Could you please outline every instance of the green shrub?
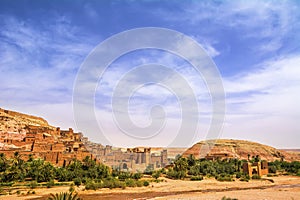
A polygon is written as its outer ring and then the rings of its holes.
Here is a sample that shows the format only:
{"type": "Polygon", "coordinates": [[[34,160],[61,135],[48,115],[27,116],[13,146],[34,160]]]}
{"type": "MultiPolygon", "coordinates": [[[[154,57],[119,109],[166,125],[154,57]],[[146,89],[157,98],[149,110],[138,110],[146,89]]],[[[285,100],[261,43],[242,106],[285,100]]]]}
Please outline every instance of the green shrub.
{"type": "Polygon", "coordinates": [[[47,188],[50,188],[54,186],[55,184],[54,185],[54,180],[51,180],[46,183],[47,188]]]}
{"type": "Polygon", "coordinates": [[[31,181],[29,185],[31,189],[33,189],[37,187],[38,185],[37,181],[31,181]]]}
{"type": "Polygon", "coordinates": [[[197,175],[199,176],[193,176],[189,179],[192,181],[199,181],[203,180],[203,176],[197,175]]]}
{"type": "Polygon", "coordinates": [[[147,181],[144,181],[143,184],[145,186],[149,186],[151,184],[147,181]]]}
{"type": "Polygon", "coordinates": [[[96,183],[93,181],[90,180],[86,182],[85,185],[85,189],[88,190],[97,190],[98,189],[100,185],[96,183]]]}
{"type": "Polygon", "coordinates": [[[236,178],[238,179],[242,177],[242,173],[241,172],[237,172],[235,175],[236,178]]]}
{"type": "Polygon", "coordinates": [[[224,182],[222,181],[230,181],[228,182],[233,181],[234,181],[231,175],[223,173],[221,174],[216,176],[215,178],[216,180],[224,182]]]}
{"type": "Polygon", "coordinates": [[[275,173],[274,174],[278,171],[277,170],[276,166],[269,166],[268,170],[270,174],[271,173],[275,173]]]}
{"type": "MultiPolygon", "coordinates": [[[[120,181],[120,180],[113,178],[109,179],[107,179],[103,180],[103,183],[101,187],[106,188],[111,188],[109,189],[116,188],[123,188],[127,186],[127,184],[124,184],[126,183],[120,181]]],[[[99,183],[100,185],[102,184],[100,183],[99,183]]],[[[130,180],[132,180],[131,178],[130,180]]]]}
{"type": "Polygon", "coordinates": [[[132,176],[132,178],[137,180],[141,178],[142,176],[142,174],[140,173],[134,173],[132,176]]]}
{"type": "Polygon", "coordinates": [[[155,171],[152,173],[152,177],[156,179],[158,179],[160,177],[161,173],[160,171],[155,171]]]}
{"type": "Polygon", "coordinates": [[[249,182],[250,178],[251,177],[247,174],[244,174],[244,176],[243,174],[239,180],[242,181],[249,182]]]}
{"type": "Polygon", "coordinates": [[[238,180],[242,181],[249,182],[249,178],[248,180],[246,177],[242,177],[238,180]]]}
{"type": "Polygon", "coordinates": [[[138,187],[142,187],[143,185],[143,181],[141,181],[137,180],[136,183],[137,188],[138,187]]]}
{"type": "Polygon", "coordinates": [[[135,181],[132,179],[127,179],[126,181],[125,179],[126,186],[131,187],[136,187],[137,185],[136,186],[136,181],[135,181]]]}
{"type": "Polygon", "coordinates": [[[170,169],[167,173],[167,177],[173,179],[183,179],[185,177],[186,173],[185,171],[176,171],[172,169],[170,169]]]}
{"type": "Polygon", "coordinates": [[[76,186],[80,186],[82,182],[81,178],[74,178],[73,181],[76,186]]]}
{"type": "Polygon", "coordinates": [[[227,176],[223,177],[218,177],[217,180],[222,182],[226,181],[229,182],[234,181],[230,176],[227,176]]]}
{"type": "Polygon", "coordinates": [[[130,178],[131,178],[132,174],[128,172],[119,172],[118,177],[120,180],[124,180],[130,178]]]}
{"type": "Polygon", "coordinates": [[[261,176],[260,176],[256,174],[251,177],[253,179],[261,179],[261,176]]]}

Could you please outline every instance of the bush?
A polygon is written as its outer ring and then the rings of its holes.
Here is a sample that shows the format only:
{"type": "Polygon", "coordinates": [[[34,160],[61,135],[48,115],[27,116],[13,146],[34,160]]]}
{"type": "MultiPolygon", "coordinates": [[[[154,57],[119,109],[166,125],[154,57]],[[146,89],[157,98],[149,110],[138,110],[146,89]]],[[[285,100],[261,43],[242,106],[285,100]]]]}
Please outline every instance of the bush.
{"type": "Polygon", "coordinates": [[[100,189],[100,187],[99,183],[95,183],[94,181],[88,180],[85,184],[85,189],[88,190],[97,190],[99,187],[100,189]]]}
{"type": "Polygon", "coordinates": [[[126,186],[131,187],[136,187],[137,185],[136,186],[136,181],[135,181],[132,179],[128,179],[125,181],[126,185],[126,186]]]}
{"type": "Polygon", "coordinates": [[[260,176],[256,174],[251,177],[253,179],[261,179],[261,176],[260,176]]]}
{"type": "Polygon", "coordinates": [[[147,181],[145,181],[144,180],[143,185],[147,187],[148,186],[151,184],[147,181]]]}
{"type": "Polygon", "coordinates": [[[185,177],[186,173],[185,171],[176,171],[172,169],[170,169],[167,173],[167,177],[173,179],[183,179],[185,177]]]}
{"type": "Polygon", "coordinates": [[[155,171],[152,173],[152,177],[156,179],[158,179],[160,177],[161,173],[160,171],[155,171]]]}
{"type": "Polygon", "coordinates": [[[203,176],[197,175],[199,176],[193,176],[189,179],[192,181],[199,181],[203,180],[203,176]]]}
{"type": "Polygon", "coordinates": [[[217,180],[222,182],[226,181],[229,182],[234,181],[230,176],[227,176],[223,177],[218,177],[217,180]]]}
{"type": "Polygon", "coordinates": [[[228,182],[233,181],[234,181],[232,178],[232,176],[227,174],[222,173],[222,174],[216,176],[215,179],[219,181],[230,181],[228,182]]]}
{"type": "Polygon", "coordinates": [[[235,176],[237,179],[241,178],[242,177],[242,173],[241,172],[237,172],[235,176]]]}
{"type": "Polygon", "coordinates": [[[49,188],[50,188],[54,186],[55,184],[54,185],[54,180],[49,180],[51,181],[48,181],[46,185],[48,189],[49,188]]]}
{"type": "Polygon", "coordinates": [[[242,181],[249,182],[249,179],[245,178],[246,177],[242,177],[238,180],[242,181]]]}
{"type": "Polygon", "coordinates": [[[242,181],[248,182],[250,180],[250,176],[248,174],[244,174],[244,176],[243,174],[239,180],[242,181]]]}
{"type": "Polygon", "coordinates": [[[124,180],[130,178],[131,178],[131,173],[127,172],[119,172],[118,177],[120,180],[124,180]]]}
{"type": "MultiPolygon", "coordinates": [[[[123,188],[127,186],[127,184],[124,184],[126,183],[120,181],[120,180],[113,178],[111,179],[105,179],[103,182],[103,183],[102,187],[105,188],[111,188],[109,189],[116,188],[123,188]]],[[[132,180],[131,178],[130,180],[132,180]]],[[[101,184],[100,182],[99,184],[101,184]]]]}
{"type": "Polygon", "coordinates": [[[29,185],[31,189],[33,189],[37,187],[38,185],[37,181],[31,181],[29,185]]]}
{"type": "Polygon", "coordinates": [[[81,178],[74,178],[73,181],[74,183],[77,187],[80,186],[82,182],[81,178]]]}
{"type": "Polygon", "coordinates": [[[136,186],[138,187],[142,187],[143,185],[143,181],[136,181],[136,186]]]}
{"type": "Polygon", "coordinates": [[[134,173],[132,176],[132,178],[137,180],[141,178],[142,176],[142,174],[140,173],[134,173]]]}
{"type": "Polygon", "coordinates": [[[268,170],[270,174],[271,173],[274,173],[275,174],[277,170],[276,167],[277,166],[269,166],[268,170]]]}

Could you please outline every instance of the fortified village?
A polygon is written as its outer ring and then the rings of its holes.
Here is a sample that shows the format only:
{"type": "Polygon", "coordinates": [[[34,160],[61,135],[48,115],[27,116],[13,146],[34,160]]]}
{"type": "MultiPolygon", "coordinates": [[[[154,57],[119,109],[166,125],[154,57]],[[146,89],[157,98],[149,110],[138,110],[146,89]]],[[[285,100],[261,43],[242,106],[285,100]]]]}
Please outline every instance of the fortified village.
{"type": "Polygon", "coordinates": [[[0,153],[4,153],[8,158],[13,157],[15,152],[19,152],[19,155],[24,159],[28,159],[30,155],[48,161],[57,166],[64,166],[69,164],[74,159],[82,160],[87,156],[88,156],[113,168],[121,170],[135,171],[139,171],[143,172],[147,167],[154,169],[161,168],[169,164],[168,154],[167,149],[155,149],[142,147],[136,148],[129,148],[125,149],[121,148],[115,148],[111,146],[104,146],[88,141],[88,138],[84,137],[82,133],[75,133],[71,127],[69,130],[62,130],[58,127],[50,126],[47,121],[41,118],[23,114],[12,111],[6,110],[0,108],[0,153]]]}

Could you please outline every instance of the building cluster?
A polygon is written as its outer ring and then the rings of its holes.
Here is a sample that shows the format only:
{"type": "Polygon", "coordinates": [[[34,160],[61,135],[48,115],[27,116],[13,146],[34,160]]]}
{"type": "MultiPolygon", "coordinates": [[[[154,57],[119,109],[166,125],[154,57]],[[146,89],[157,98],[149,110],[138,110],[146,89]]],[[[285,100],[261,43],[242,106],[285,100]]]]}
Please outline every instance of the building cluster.
{"type": "Polygon", "coordinates": [[[143,172],[148,168],[153,170],[158,169],[164,167],[169,164],[167,149],[158,149],[160,150],[145,147],[129,148],[115,148],[109,145],[103,146],[99,144],[89,142],[84,138],[85,147],[94,155],[96,159],[105,164],[112,167],[112,168],[124,171],[131,171],[138,172],[136,171],[143,172]]]}
{"type": "Polygon", "coordinates": [[[60,130],[60,128],[56,128],[49,126],[41,126],[27,125],[24,129],[24,133],[7,132],[1,131],[0,134],[0,153],[4,153],[8,157],[12,157],[17,150],[23,159],[25,159],[31,155],[38,158],[40,158],[50,162],[55,165],[59,166],[63,166],[68,164],[74,159],[82,160],[87,156],[93,157],[89,151],[85,147],[81,140],[83,134],[79,133],[74,133],[72,129],[66,130],[60,130]]]}
{"type": "Polygon", "coordinates": [[[156,169],[161,168],[165,166],[169,163],[167,155],[167,150],[155,151],[150,148],[129,148],[125,149],[121,148],[116,148],[108,145],[104,146],[100,144],[90,142],[89,140],[80,133],[75,133],[71,128],[68,130],[61,130],[59,127],[27,125],[21,133],[10,132],[6,131],[0,131],[0,153],[4,153],[8,157],[13,157],[14,152],[18,151],[22,158],[26,160],[31,155],[48,161],[57,166],[64,166],[69,164],[74,159],[82,160],[87,156],[113,168],[126,171],[137,171],[144,172],[147,168],[156,169]]]}

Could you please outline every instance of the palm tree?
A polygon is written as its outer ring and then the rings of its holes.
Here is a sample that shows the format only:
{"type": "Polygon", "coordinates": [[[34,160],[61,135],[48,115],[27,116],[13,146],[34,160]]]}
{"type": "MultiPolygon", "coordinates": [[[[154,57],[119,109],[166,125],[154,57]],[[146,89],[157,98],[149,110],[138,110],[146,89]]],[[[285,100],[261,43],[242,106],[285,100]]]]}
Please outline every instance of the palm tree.
{"type": "Polygon", "coordinates": [[[4,153],[0,153],[0,172],[4,172],[7,168],[9,164],[7,158],[6,158],[4,153]]]}
{"type": "Polygon", "coordinates": [[[192,154],[190,154],[187,159],[188,166],[190,167],[194,166],[196,161],[194,155],[192,154]]]}
{"type": "Polygon", "coordinates": [[[78,194],[76,193],[73,194],[73,192],[63,192],[59,193],[56,193],[55,195],[51,193],[50,195],[52,195],[47,199],[50,200],[81,200],[78,196],[78,194]]]}

